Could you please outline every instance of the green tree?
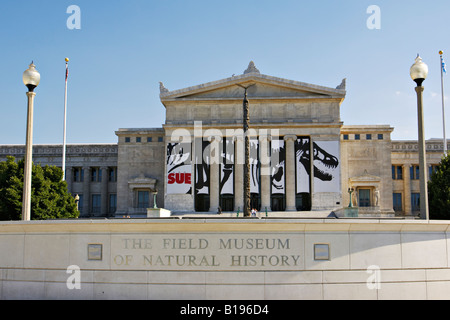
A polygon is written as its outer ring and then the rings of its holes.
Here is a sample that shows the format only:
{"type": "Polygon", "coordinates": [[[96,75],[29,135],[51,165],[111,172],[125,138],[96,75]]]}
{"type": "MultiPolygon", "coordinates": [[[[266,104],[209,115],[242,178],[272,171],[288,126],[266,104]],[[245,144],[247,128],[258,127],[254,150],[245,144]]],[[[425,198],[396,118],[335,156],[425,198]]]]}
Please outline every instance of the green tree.
{"type": "MultiPolygon", "coordinates": [[[[43,166],[33,164],[32,173],[31,217],[32,220],[62,219],[73,218],[77,218],[79,215],[74,198],[68,193],[66,181],[62,181],[63,173],[61,169],[53,166],[43,166]]],[[[16,162],[14,157],[8,157],[6,161],[0,163],[0,220],[21,220],[22,212],[23,177],[24,177],[24,160],[16,162]]]]}
{"type": "Polygon", "coordinates": [[[438,168],[432,175],[430,180],[428,184],[429,200],[429,205],[430,219],[443,220],[450,220],[450,155],[447,154],[442,160],[438,168]]]}

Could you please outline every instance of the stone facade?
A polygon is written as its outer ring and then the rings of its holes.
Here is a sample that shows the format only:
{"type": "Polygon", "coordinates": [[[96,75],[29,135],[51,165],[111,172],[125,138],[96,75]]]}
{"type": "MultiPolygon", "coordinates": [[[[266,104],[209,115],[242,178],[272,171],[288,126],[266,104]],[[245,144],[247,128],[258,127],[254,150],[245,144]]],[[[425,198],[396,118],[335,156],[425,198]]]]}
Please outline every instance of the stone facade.
{"type": "MultiPolygon", "coordinates": [[[[140,217],[146,216],[148,208],[165,208],[174,212],[216,212],[219,207],[224,211],[243,211],[243,102],[245,87],[249,98],[252,183],[252,206],[261,211],[275,212],[292,211],[330,212],[351,205],[359,208],[359,215],[416,215],[419,188],[416,172],[418,166],[417,141],[391,141],[391,133],[395,129],[388,125],[346,126],[340,118],[340,108],[346,96],[346,79],[336,89],[264,75],[251,63],[244,74],[183,89],[171,91],[160,82],[160,100],[166,111],[166,121],[162,128],[118,129],[118,144],[68,145],[66,178],[70,193],[80,196],[81,217],[135,216],[140,217]]],[[[34,146],[33,161],[38,163],[60,166],[62,146],[34,146]]],[[[442,155],[442,142],[427,141],[427,156],[430,173],[439,163],[442,155]]],[[[11,155],[21,159],[24,155],[24,146],[0,146],[0,161],[11,155]]]]}
{"type": "MultiPolygon", "coordinates": [[[[78,145],[67,145],[66,158],[66,181],[68,185],[68,191],[74,195],[79,195],[80,199],[79,203],[80,217],[111,217],[115,215],[117,200],[118,144],[90,144],[78,145]]],[[[62,145],[35,145],[33,148],[33,163],[38,164],[62,167],[62,145]]],[[[19,160],[25,157],[25,147],[22,145],[4,145],[0,147],[0,160],[5,161],[7,156],[12,156],[19,160]]]]}

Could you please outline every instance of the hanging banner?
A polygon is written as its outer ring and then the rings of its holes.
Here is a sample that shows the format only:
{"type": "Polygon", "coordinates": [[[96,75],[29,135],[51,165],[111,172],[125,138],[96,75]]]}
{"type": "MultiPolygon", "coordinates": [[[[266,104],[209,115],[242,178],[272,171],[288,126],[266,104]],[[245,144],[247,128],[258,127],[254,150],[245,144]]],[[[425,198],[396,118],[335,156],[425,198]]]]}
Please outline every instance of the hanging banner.
{"type": "Polygon", "coordinates": [[[314,192],[341,192],[340,165],[340,145],[339,141],[318,141],[314,143],[314,192]]]}
{"type": "Polygon", "coordinates": [[[191,194],[192,178],[192,168],[191,147],[191,143],[169,143],[167,146],[167,161],[166,165],[167,169],[167,194],[191,194]]]}
{"type": "Polygon", "coordinates": [[[307,137],[299,137],[295,143],[296,165],[296,182],[297,194],[304,193],[310,193],[310,165],[311,161],[310,156],[310,139],[307,137]]]}
{"type": "Polygon", "coordinates": [[[250,139],[250,192],[255,194],[259,194],[260,175],[259,154],[259,143],[258,139],[250,139]]]}
{"type": "Polygon", "coordinates": [[[210,173],[210,141],[205,141],[201,138],[195,138],[195,157],[194,161],[195,165],[195,194],[209,195],[210,173]]]}
{"type": "Polygon", "coordinates": [[[285,140],[272,140],[271,145],[271,179],[272,183],[271,184],[272,194],[285,194],[285,140]]]}
{"type": "Polygon", "coordinates": [[[234,149],[235,149],[233,140],[231,137],[223,138],[223,142],[221,150],[220,178],[220,195],[234,195],[234,149]]]}

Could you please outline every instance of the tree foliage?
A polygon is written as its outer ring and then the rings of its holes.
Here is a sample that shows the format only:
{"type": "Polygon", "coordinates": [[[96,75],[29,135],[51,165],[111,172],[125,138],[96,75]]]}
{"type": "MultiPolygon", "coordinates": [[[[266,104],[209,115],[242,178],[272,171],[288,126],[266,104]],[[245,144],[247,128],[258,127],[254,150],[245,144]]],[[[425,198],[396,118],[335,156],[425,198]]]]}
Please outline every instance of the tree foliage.
{"type": "MultiPolygon", "coordinates": [[[[31,215],[31,220],[39,220],[77,218],[79,214],[74,198],[68,192],[66,182],[62,180],[63,174],[62,169],[52,166],[43,166],[33,164],[32,173],[31,215]]],[[[24,169],[24,160],[16,162],[14,157],[8,157],[6,161],[0,163],[0,220],[21,220],[22,216],[22,204],[24,169]]]]}
{"type": "Polygon", "coordinates": [[[432,175],[430,180],[428,184],[429,200],[429,209],[430,219],[443,220],[450,220],[450,155],[447,154],[442,160],[438,168],[432,175]]]}

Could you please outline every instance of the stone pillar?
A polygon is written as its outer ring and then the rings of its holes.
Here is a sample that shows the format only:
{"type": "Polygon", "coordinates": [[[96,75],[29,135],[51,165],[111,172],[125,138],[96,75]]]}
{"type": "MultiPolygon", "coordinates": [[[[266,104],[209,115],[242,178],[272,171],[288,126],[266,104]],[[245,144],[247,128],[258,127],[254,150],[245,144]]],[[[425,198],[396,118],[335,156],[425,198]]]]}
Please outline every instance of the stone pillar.
{"type": "Polygon", "coordinates": [[[91,172],[91,168],[89,167],[83,167],[84,174],[83,175],[83,216],[89,216],[90,214],[90,192],[91,172]]]}
{"type": "Polygon", "coordinates": [[[411,165],[409,164],[404,164],[403,167],[403,178],[404,202],[403,206],[405,215],[410,215],[412,214],[411,201],[411,182],[410,171],[411,165]]]}
{"type": "Polygon", "coordinates": [[[103,216],[107,216],[108,214],[108,181],[109,183],[108,167],[101,167],[100,169],[102,173],[101,188],[101,215],[103,216]]]}
{"type": "Polygon", "coordinates": [[[295,135],[286,135],[284,138],[285,142],[286,154],[286,162],[285,160],[286,168],[286,174],[285,172],[286,178],[286,211],[296,211],[296,191],[295,182],[296,184],[295,177],[295,143],[294,143],[297,138],[295,135]]]}
{"type": "Polygon", "coordinates": [[[261,135],[259,138],[260,153],[261,173],[261,212],[264,212],[267,207],[267,211],[271,211],[271,173],[270,150],[270,137],[267,135],[261,135]]]}
{"type": "Polygon", "coordinates": [[[220,167],[220,149],[221,137],[217,136],[213,136],[209,138],[211,142],[210,147],[210,205],[209,212],[216,212],[219,206],[220,194],[219,195],[220,189],[220,171],[219,173],[220,167]]]}
{"type": "Polygon", "coordinates": [[[241,214],[243,211],[244,202],[243,195],[243,180],[244,172],[243,168],[245,160],[244,159],[244,141],[243,136],[236,136],[235,139],[235,157],[234,168],[235,172],[234,181],[235,186],[234,190],[235,208],[236,213],[240,209],[241,214]]]}

